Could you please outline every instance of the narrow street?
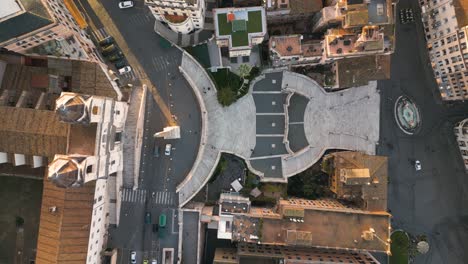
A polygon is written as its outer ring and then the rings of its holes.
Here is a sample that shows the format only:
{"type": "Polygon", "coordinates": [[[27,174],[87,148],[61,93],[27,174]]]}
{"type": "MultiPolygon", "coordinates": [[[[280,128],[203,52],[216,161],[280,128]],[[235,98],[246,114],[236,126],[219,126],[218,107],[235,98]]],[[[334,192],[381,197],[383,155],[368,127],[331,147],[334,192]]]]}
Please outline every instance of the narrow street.
{"type": "Polygon", "coordinates": [[[397,31],[396,51],[392,58],[391,79],[378,82],[381,93],[381,111],[380,146],[377,151],[379,155],[389,156],[389,207],[394,217],[392,225],[394,229],[401,228],[413,235],[427,235],[431,248],[428,254],[417,257],[414,263],[435,264],[446,263],[457,264],[468,263],[468,255],[465,248],[468,243],[468,227],[466,223],[468,215],[464,208],[468,201],[468,180],[452,129],[456,122],[468,116],[468,104],[460,102],[450,104],[441,101],[429,62],[417,0],[409,2],[400,2],[398,8],[414,8],[416,24],[396,25],[397,31]],[[397,127],[393,112],[394,102],[401,95],[405,95],[414,100],[420,109],[422,120],[421,130],[413,136],[406,135],[397,127]],[[422,170],[416,171],[413,164],[413,160],[421,160],[422,170]]]}
{"type": "Polygon", "coordinates": [[[132,84],[139,85],[147,84],[149,93],[146,102],[145,125],[140,172],[139,186],[137,190],[123,189],[123,200],[119,227],[109,229],[110,237],[108,246],[120,249],[119,263],[128,263],[131,251],[137,251],[137,263],[141,263],[144,259],[160,261],[162,248],[174,248],[177,256],[178,236],[178,196],[175,191],[177,186],[185,177],[191,168],[196,156],[200,140],[201,119],[199,107],[191,88],[179,71],[182,52],[178,48],[161,45],[162,39],[153,30],[154,20],[147,7],[143,6],[143,1],[135,1],[135,8],[122,10],[118,8],[118,1],[79,0],[79,7],[85,11],[94,32],[105,32],[113,37],[125,55],[137,78],[132,84]],[[176,140],[155,139],[153,135],[169,125],[178,125],[181,129],[181,138],[176,140]],[[166,228],[153,232],[152,223],[157,223],[160,214],[165,214],[168,220],[166,228]],[[166,143],[172,145],[171,153],[168,157],[164,153],[166,143]],[[151,224],[145,223],[145,216],[147,212],[151,214],[151,224]],[[155,147],[159,147],[159,156],[155,155],[155,147]]]}

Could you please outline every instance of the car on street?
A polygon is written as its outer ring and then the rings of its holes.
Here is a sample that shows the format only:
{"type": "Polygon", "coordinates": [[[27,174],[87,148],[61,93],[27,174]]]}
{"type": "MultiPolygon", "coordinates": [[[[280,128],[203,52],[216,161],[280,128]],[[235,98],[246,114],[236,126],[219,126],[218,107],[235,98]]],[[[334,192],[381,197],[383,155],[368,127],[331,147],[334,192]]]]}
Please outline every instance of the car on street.
{"type": "Polygon", "coordinates": [[[172,148],[171,144],[166,144],[165,149],[165,154],[166,156],[170,156],[171,154],[171,146],[172,148]]]}
{"type": "Polygon", "coordinates": [[[113,44],[110,45],[103,48],[102,53],[103,56],[107,56],[113,53],[117,50],[117,47],[113,44]]]}
{"type": "Polygon", "coordinates": [[[159,217],[159,225],[162,229],[163,228],[166,226],[166,216],[165,214],[161,214],[159,217]]]}
{"type": "Polygon", "coordinates": [[[126,66],[124,67],[119,69],[119,74],[123,75],[123,74],[131,72],[132,70],[130,66],[126,66]]]}
{"type": "Polygon", "coordinates": [[[126,67],[127,65],[126,61],[123,59],[120,60],[114,63],[115,67],[118,69],[120,69],[126,67]]]}
{"type": "Polygon", "coordinates": [[[155,141],[154,145],[153,154],[155,158],[156,156],[156,158],[160,156],[160,148],[155,141]]]}
{"type": "Polygon", "coordinates": [[[109,36],[99,41],[99,45],[102,47],[110,45],[114,43],[114,38],[111,36],[109,36]]]}
{"type": "Polygon", "coordinates": [[[158,232],[159,228],[158,224],[155,224],[155,222],[152,226],[152,230],[154,233],[158,232]]]}
{"type": "Polygon", "coordinates": [[[143,259],[143,264],[149,264],[149,262],[146,258],[144,261],[143,259]]]}
{"type": "Polygon", "coordinates": [[[120,51],[116,53],[108,57],[108,58],[110,62],[114,62],[118,61],[124,57],[123,53],[120,51]]]}
{"type": "Polygon", "coordinates": [[[132,264],[135,264],[136,262],[136,251],[131,251],[130,258],[132,264]]]}
{"type": "Polygon", "coordinates": [[[422,169],[421,162],[418,160],[416,160],[415,163],[415,169],[416,171],[420,171],[422,169]]]}
{"type": "Polygon", "coordinates": [[[133,1],[120,1],[118,5],[120,9],[124,9],[133,7],[134,5],[133,1]]]}
{"type": "Polygon", "coordinates": [[[153,259],[151,263],[152,264],[157,264],[157,263],[156,259],[153,259]]]}
{"type": "Polygon", "coordinates": [[[150,212],[146,212],[145,217],[145,222],[146,224],[150,224],[151,222],[151,213],[150,212]]]}

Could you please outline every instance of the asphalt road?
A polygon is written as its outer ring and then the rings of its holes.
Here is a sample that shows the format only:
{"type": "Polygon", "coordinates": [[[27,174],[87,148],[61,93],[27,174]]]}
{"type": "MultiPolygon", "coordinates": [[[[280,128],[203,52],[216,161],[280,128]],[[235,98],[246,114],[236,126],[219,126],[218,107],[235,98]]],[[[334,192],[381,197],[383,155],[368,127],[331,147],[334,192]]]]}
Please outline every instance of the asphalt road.
{"type": "Polygon", "coordinates": [[[119,248],[121,253],[118,263],[129,263],[129,255],[132,250],[137,251],[137,263],[141,263],[143,259],[156,259],[160,263],[162,248],[168,247],[176,249],[174,253],[177,257],[178,229],[178,197],[175,191],[177,186],[185,177],[194,163],[200,142],[201,119],[199,106],[191,88],[178,70],[181,60],[182,52],[176,48],[161,45],[161,38],[153,30],[154,20],[147,7],[143,6],[143,1],[135,1],[135,7],[124,10],[117,8],[118,1],[110,0],[99,1],[106,10],[93,10],[86,0],[80,0],[80,8],[84,9],[98,31],[102,28],[111,35],[110,27],[102,23],[103,17],[103,12],[107,12],[115,26],[122,36],[128,49],[138,61],[146,74],[141,74],[137,71],[135,75],[141,78],[136,80],[135,84],[144,83],[155,86],[160,97],[168,108],[173,119],[169,121],[162,111],[159,103],[149,94],[146,106],[145,126],[141,164],[140,186],[138,190],[125,190],[119,227],[110,229],[109,246],[119,248]],[[174,121],[181,127],[181,138],[176,140],[153,139],[153,134],[163,129],[170,121],[174,121]],[[167,225],[156,233],[152,232],[152,224],[145,224],[144,217],[147,212],[151,213],[151,223],[157,223],[159,215],[164,213],[167,217],[167,225]],[[171,156],[164,155],[165,144],[172,144],[171,156]],[[159,146],[159,157],[155,157],[155,146],[159,146]],[[140,79],[147,75],[148,79],[140,79]]]}
{"type": "Polygon", "coordinates": [[[409,2],[400,1],[398,8],[412,7],[415,11],[416,24],[397,25],[397,38],[396,51],[392,59],[392,75],[390,80],[378,82],[381,93],[381,118],[379,155],[389,156],[389,207],[394,217],[392,225],[394,229],[401,228],[413,235],[427,235],[431,248],[428,254],[416,257],[415,263],[434,264],[446,263],[457,264],[468,263],[468,255],[466,249],[468,242],[468,214],[465,207],[468,202],[468,180],[453,132],[454,123],[464,117],[468,117],[468,104],[461,102],[453,104],[442,102],[429,63],[417,1],[413,0],[409,2]],[[394,101],[401,95],[406,95],[413,99],[420,108],[422,116],[422,128],[416,135],[409,136],[400,131],[396,124],[393,114],[394,101]],[[421,160],[422,170],[417,172],[412,164],[413,160],[421,160]]]}

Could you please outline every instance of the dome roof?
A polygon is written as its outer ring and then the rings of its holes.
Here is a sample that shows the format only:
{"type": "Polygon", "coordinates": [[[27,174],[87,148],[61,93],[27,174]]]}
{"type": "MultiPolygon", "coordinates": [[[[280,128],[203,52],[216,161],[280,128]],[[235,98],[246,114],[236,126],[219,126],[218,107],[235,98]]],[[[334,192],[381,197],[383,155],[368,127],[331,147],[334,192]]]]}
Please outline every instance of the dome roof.
{"type": "Polygon", "coordinates": [[[56,111],[62,121],[67,122],[73,123],[78,122],[82,122],[87,113],[86,110],[86,106],[81,96],[76,95],[76,96],[70,98],[64,103],[60,105],[58,105],[56,111]]]}
{"type": "Polygon", "coordinates": [[[57,186],[62,188],[77,187],[82,186],[82,180],[80,171],[76,162],[72,159],[62,158],[58,158],[53,161],[49,166],[49,179],[57,186]]]}

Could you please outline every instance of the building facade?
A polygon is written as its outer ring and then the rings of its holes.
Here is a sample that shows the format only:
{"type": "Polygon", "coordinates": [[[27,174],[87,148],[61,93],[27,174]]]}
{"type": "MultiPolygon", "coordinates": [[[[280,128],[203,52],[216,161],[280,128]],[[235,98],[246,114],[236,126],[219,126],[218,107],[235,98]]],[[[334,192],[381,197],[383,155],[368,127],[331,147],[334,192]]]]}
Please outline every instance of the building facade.
{"type": "Polygon", "coordinates": [[[468,43],[468,2],[461,0],[436,0],[430,1],[424,0],[420,0],[422,12],[422,18],[432,69],[443,100],[464,100],[468,98],[468,43]]]}
{"type": "Polygon", "coordinates": [[[164,23],[172,30],[178,33],[187,34],[198,30],[203,29],[205,16],[206,5],[204,0],[171,0],[167,1],[159,0],[145,0],[145,6],[146,4],[155,18],[155,19],[164,23]]]}
{"type": "Polygon", "coordinates": [[[8,50],[24,54],[31,54],[50,55],[54,56],[93,61],[100,61],[95,46],[88,37],[84,30],[87,26],[87,23],[72,0],[43,0],[33,1],[21,0],[17,1],[11,0],[4,0],[7,2],[5,10],[0,15],[0,46],[8,50]]]}
{"type": "Polygon", "coordinates": [[[464,163],[465,168],[468,172],[468,119],[465,119],[455,125],[454,131],[462,157],[464,163]]]}

